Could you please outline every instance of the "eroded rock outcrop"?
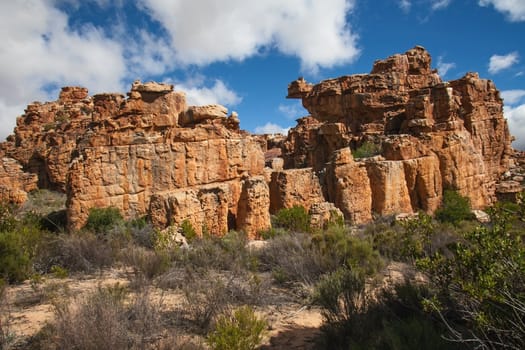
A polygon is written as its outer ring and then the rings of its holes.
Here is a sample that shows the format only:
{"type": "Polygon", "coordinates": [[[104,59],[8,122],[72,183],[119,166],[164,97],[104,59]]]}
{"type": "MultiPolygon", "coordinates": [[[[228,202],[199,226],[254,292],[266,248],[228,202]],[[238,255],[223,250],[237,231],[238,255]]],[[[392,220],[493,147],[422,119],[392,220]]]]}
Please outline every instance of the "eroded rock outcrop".
{"type": "Polygon", "coordinates": [[[480,79],[476,73],[468,73],[464,78],[444,83],[431,65],[430,54],[423,48],[418,46],[406,52],[375,62],[371,73],[348,76],[323,81],[316,85],[308,84],[302,78],[290,84],[288,98],[302,98],[303,106],[310,112],[311,116],[300,119],[296,128],[292,129],[282,146],[285,168],[312,168],[316,174],[324,174],[321,185],[328,200],[341,209],[347,219],[357,222],[369,221],[373,213],[381,215],[422,210],[432,212],[441,204],[443,189],[454,189],[469,197],[474,208],[484,208],[496,199],[496,190],[502,191],[503,185],[495,185],[509,166],[509,158],[512,152],[507,124],[503,116],[503,105],[498,91],[491,81],[480,79]],[[374,154],[360,155],[365,147],[378,149],[374,154]],[[352,153],[360,156],[355,160],[352,153]]]}
{"type": "Polygon", "coordinates": [[[27,199],[27,193],[33,190],[37,189],[37,175],[25,172],[22,169],[22,165],[14,159],[3,157],[0,162],[0,201],[13,203],[18,205],[24,203],[27,199]]]}
{"type": "Polygon", "coordinates": [[[17,122],[15,133],[0,145],[0,196],[14,202],[25,201],[26,192],[38,187],[67,192],[67,209],[70,228],[79,228],[84,224],[92,207],[117,207],[126,218],[148,215],[158,228],[175,227],[187,219],[199,234],[205,232],[220,235],[231,229],[245,230],[251,237],[270,226],[270,213],[301,204],[312,214],[312,225],[320,227],[341,214],[353,223],[368,222],[373,216],[436,210],[441,203],[443,190],[453,189],[470,198],[473,207],[480,209],[490,205],[497,198],[515,198],[523,180],[523,172],[514,169],[523,168],[525,156],[512,160],[511,138],[502,111],[502,101],[493,83],[472,72],[457,80],[444,83],[431,65],[430,55],[423,47],[415,47],[409,51],[375,62],[370,74],[359,74],[326,80],[314,85],[301,78],[289,84],[288,97],[299,98],[311,115],[300,119],[287,136],[253,136],[239,129],[239,116],[220,105],[188,106],[183,92],[174,91],[174,85],[136,81],[128,94],[108,93],[89,96],[87,89],[79,87],[63,87],[57,102],[31,103],[17,122]]]}
{"type": "MultiPolygon", "coordinates": [[[[239,130],[239,121],[236,113],[228,115],[225,107],[219,105],[187,106],[184,92],[173,91],[173,85],[136,81],[132,86],[127,98],[119,93],[88,95],[87,89],[74,87],[63,88],[58,101],[32,104],[18,120],[15,132],[0,148],[3,155],[17,159],[20,168],[37,175],[40,187],[67,191],[67,209],[70,228],[78,228],[84,225],[91,207],[117,207],[126,218],[149,215],[158,227],[176,225],[187,219],[199,234],[204,230],[219,235],[231,229],[241,229],[253,236],[257,231],[270,227],[268,186],[261,176],[264,172],[264,153],[257,138],[239,130]]],[[[3,162],[3,170],[11,163],[3,162]]]]}

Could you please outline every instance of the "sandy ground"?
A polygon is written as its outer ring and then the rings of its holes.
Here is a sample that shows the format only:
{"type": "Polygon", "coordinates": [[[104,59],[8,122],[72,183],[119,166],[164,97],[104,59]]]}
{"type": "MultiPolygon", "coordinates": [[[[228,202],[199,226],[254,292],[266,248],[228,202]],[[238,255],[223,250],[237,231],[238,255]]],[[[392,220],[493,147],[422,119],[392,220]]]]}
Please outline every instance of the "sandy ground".
{"type": "MultiPolygon", "coordinates": [[[[79,275],[63,279],[53,278],[47,278],[36,286],[27,281],[22,284],[8,287],[7,296],[9,316],[10,332],[15,335],[19,343],[23,343],[23,340],[36,334],[49,322],[53,320],[53,297],[79,297],[101,286],[118,284],[127,285],[131,275],[128,271],[121,269],[111,269],[92,275],[79,275]]],[[[318,335],[322,320],[320,311],[297,303],[291,302],[289,298],[283,298],[279,295],[275,295],[276,303],[269,302],[267,306],[257,309],[258,313],[263,315],[268,322],[268,332],[261,349],[312,349],[314,340],[318,335]]],[[[167,308],[175,308],[180,305],[182,297],[180,293],[155,290],[157,297],[162,298],[163,305],[167,308]]],[[[281,293],[276,288],[275,293],[281,293]]]]}

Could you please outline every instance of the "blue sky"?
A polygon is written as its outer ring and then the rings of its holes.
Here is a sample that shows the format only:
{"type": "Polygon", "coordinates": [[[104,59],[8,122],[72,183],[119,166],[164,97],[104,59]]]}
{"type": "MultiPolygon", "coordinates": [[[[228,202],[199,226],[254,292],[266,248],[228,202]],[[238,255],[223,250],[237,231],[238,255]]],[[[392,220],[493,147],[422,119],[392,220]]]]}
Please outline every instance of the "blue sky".
{"type": "Polygon", "coordinates": [[[242,128],[255,132],[275,132],[295,125],[295,119],[307,114],[298,100],[286,100],[287,84],[301,75],[311,82],[344,75],[369,72],[374,61],[422,44],[431,54],[434,65],[445,80],[457,79],[469,71],[478,71],[481,77],[493,80],[505,99],[505,115],[516,138],[515,147],[525,148],[525,0],[261,0],[257,2],[237,0],[21,0],[0,2],[0,82],[0,135],[2,139],[12,132],[16,118],[31,100],[56,100],[59,87],[66,85],[85,85],[91,93],[115,91],[125,93],[134,79],[173,82],[177,90],[185,90],[191,104],[220,103],[239,113],[242,128]]]}

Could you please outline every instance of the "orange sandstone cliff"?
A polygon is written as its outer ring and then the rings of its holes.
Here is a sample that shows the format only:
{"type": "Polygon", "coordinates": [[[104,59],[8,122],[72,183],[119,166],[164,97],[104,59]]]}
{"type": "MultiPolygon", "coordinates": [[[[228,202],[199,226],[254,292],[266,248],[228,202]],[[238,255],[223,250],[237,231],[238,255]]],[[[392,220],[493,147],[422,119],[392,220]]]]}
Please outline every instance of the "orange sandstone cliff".
{"type": "Polygon", "coordinates": [[[259,137],[240,130],[238,116],[221,105],[187,106],[184,92],[175,92],[172,85],[135,82],[127,96],[119,94],[98,94],[90,97],[86,88],[63,87],[57,102],[31,103],[19,118],[13,135],[0,145],[0,197],[19,204],[26,199],[26,193],[38,187],[66,192],[69,227],[75,229],[83,226],[92,207],[117,207],[127,218],[148,215],[157,227],[176,225],[187,219],[199,233],[206,231],[220,235],[231,229],[244,230],[252,237],[270,226],[270,214],[287,207],[302,205],[312,214],[313,223],[320,226],[336,211],[355,224],[372,220],[373,214],[384,215],[422,210],[432,212],[440,205],[444,189],[453,189],[470,198],[474,208],[483,208],[494,202],[499,192],[513,193],[522,189],[518,182],[501,181],[513,163],[511,139],[502,111],[502,101],[493,83],[471,72],[459,80],[443,82],[431,65],[430,55],[423,47],[415,47],[409,51],[375,62],[371,73],[347,76],[326,80],[314,85],[299,78],[288,86],[288,98],[299,98],[311,115],[300,119],[286,137],[259,137]]]}

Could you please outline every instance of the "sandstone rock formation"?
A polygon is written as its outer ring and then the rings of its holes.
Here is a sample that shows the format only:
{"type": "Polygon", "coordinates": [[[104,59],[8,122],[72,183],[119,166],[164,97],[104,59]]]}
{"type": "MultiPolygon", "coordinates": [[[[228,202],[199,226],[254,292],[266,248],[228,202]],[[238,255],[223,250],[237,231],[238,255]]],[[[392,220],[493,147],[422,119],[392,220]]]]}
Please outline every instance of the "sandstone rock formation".
{"type": "Polygon", "coordinates": [[[480,79],[476,73],[468,73],[464,78],[444,83],[435,70],[431,70],[431,57],[424,48],[417,46],[409,51],[375,62],[371,73],[348,76],[323,81],[315,85],[309,84],[301,78],[289,85],[289,98],[300,98],[311,116],[300,119],[282,146],[285,168],[303,168],[322,179],[321,185],[326,200],[333,203],[342,210],[346,218],[358,223],[370,220],[373,213],[383,215],[420,210],[433,212],[440,204],[443,190],[448,188],[457,190],[463,195],[469,197],[474,208],[484,208],[496,199],[496,191],[510,188],[495,184],[509,166],[509,158],[512,152],[507,124],[502,111],[502,101],[492,81],[480,79]],[[379,152],[355,160],[352,153],[359,154],[359,148],[374,144],[379,152]]]}
{"type": "Polygon", "coordinates": [[[63,87],[57,102],[31,103],[17,122],[14,134],[0,145],[0,198],[20,203],[26,199],[26,192],[38,187],[67,192],[67,209],[70,228],[79,228],[84,224],[92,207],[117,207],[125,217],[148,216],[158,228],[175,227],[187,219],[199,234],[205,232],[220,235],[231,229],[245,230],[251,237],[270,226],[270,214],[287,207],[302,205],[311,213],[313,226],[322,227],[334,216],[342,215],[353,223],[363,223],[378,215],[409,213],[421,210],[432,212],[439,207],[444,189],[453,189],[470,198],[474,208],[480,209],[489,205],[497,198],[515,198],[524,177],[516,169],[525,163],[525,156],[513,161],[510,135],[502,111],[502,101],[493,83],[471,72],[459,80],[443,82],[431,65],[430,55],[423,47],[415,47],[409,51],[375,62],[370,74],[359,74],[326,80],[314,85],[301,78],[289,84],[288,97],[299,98],[311,115],[300,119],[287,136],[254,136],[240,130],[238,115],[219,105],[187,106],[185,95],[168,84],[134,82],[127,97],[116,92],[89,96],[87,89],[79,87],[63,87]]]}
{"type": "MultiPolygon", "coordinates": [[[[261,176],[264,172],[264,154],[258,139],[240,131],[238,116],[234,113],[228,117],[226,108],[218,105],[202,106],[186,106],[185,93],[173,91],[173,85],[154,83],[143,83],[136,81],[126,99],[122,94],[100,94],[89,97],[86,89],[73,87],[63,88],[58,101],[27,106],[26,114],[18,118],[16,133],[0,146],[2,154],[16,159],[24,169],[38,176],[39,186],[67,192],[67,210],[70,227],[75,229],[84,225],[91,207],[117,207],[125,217],[135,217],[149,214],[154,224],[160,227],[180,224],[184,220],[189,220],[199,234],[204,230],[219,235],[231,229],[241,229],[251,235],[270,226],[268,186],[261,176]]],[[[1,169],[11,169],[9,162],[3,161],[1,169]]]]}
{"type": "Polygon", "coordinates": [[[27,173],[22,170],[22,165],[14,159],[5,157],[1,159],[0,166],[0,202],[8,202],[16,204],[23,204],[27,199],[27,192],[37,189],[37,177],[35,174],[27,173]]]}

